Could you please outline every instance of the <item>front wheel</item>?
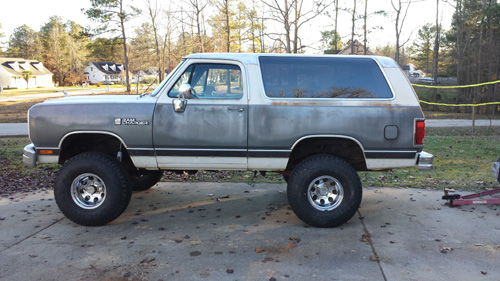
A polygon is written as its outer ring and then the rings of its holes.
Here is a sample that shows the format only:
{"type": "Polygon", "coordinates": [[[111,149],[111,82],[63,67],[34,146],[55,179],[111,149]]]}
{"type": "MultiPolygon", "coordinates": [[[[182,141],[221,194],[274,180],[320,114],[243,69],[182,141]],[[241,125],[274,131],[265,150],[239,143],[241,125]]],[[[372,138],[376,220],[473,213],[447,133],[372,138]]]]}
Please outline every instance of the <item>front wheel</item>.
{"type": "Polygon", "coordinates": [[[290,205],[295,214],[303,221],[311,226],[322,227],[335,227],[343,224],[353,217],[360,205],[362,196],[362,186],[358,175],[351,165],[341,158],[330,155],[316,155],[308,158],[301,162],[293,171],[289,179],[287,190],[287,194],[290,205]]]}
{"type": "Polygon", "coordinates": [[[67,161],[59,171],[55,179],[54,192],[56,202],[59,208],[66,217],[77,224],[88,226],[97,226],[104,225],[118,217],[127,207],[131,197],[131,188],[129,187],[127,174],[125,170],[117,160],[110,156],[99,153],[90,152],[78,155],[67,161]]]}

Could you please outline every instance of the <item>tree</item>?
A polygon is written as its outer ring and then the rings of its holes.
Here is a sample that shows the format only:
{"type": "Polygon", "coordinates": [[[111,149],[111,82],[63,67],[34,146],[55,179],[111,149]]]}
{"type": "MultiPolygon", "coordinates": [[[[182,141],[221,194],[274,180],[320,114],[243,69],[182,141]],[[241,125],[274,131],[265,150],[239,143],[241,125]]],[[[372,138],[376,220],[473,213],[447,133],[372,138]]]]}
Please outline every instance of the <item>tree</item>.
{"type": "Polygon", "coordinates": [[[145,22],[139,27],[135,31],[135,36],[130,41],[129,51],[130,59],[129,63],[130,71],[135,72],[157,66],[157,55],[156,57],[153,29],[150,23],[145,22]]]}
{"type": "MultiPolygon", "coordinates": [[[[88,52],[86,47],[89,42],[88,37],[85,33],[82,26],[72,21],[68,21],[65,26],[67,30],[67,37],[66,48],[68,63],[68,71],[71,73],[76,73],[80,74],[83,70],[85,66],[85,63],[88,52]]],[[[72,75],[71,83],[75,84],[74,80],[79,76],[75,74],[76,75],[72,75]]]]}
{"type": "Polygon", "coordinates": [[[157,1],[155,0],[154,4],[149,0],[147,0],[147,4],[148,14],[151,24],[151,26],[154,38],[154,47],[155,51],[158,70],[158,80],[160,83],[163,79],[165,67],[165,58],[164,53],[162,49],[164,45],[162,42],[162,38],[159,34],[159,28],[161,20],[161,6],[159,6],[157,1]]]}
{"type": "MultiPolygon", "coordinates": [[[[339,46],[341,47],[338,46],[343,44],[340,41],[340,36],[338,32],[338,22],[339,4],[339,0],[334,0],[334,26],[334,30],[330,32],[328,32],[329,34],[333,34],[333,41],[327,44],[333,46],[333,50],[328,50],[328,53],[337,54],[340,50],[338,49],[343,47],[339,46]]],[[[327,36],[328,38],[328,33],[323,34],[322,32],[322,40],[326,39],[323,35],[327,36]]],[[[327,10],[326,15],[331,18],[332,17],[328,11],[327,10]]]]}
{"type": "Polygon", "coordinates": [[[34,31],[33,29],[26,25],[21,25],[23,26],[16,27],[10,37],[9,43],[9,47],[7,52],[10,57],[21,57],[27,59],[41,60],[43,55],[44,49],[41,42],[39,32],[34,31]]]}
{"type": "Polygon", "coordinates": [[[46,50],[44,56],[45,66],[56,75],[59,85],[63,85],[64,75],[68,68],[69,62],[66,49],[67,47],[67,33],[65,32],[65,28],[61,18],[57,16],[52,16],[46,24],[42,26],[40,31],[45,50],[46,50]]]}
{"type": "Polygon", "coordinates": [[[391,0],[391,4],[396,14],[395,22],[396,40],[396,50],[395,59],[398,64],[400,63],[400,49],[409,41],[409,37],[405,42],[401,42],[401,36],[403,28],[409,8],[413,0],[401,1],[403,0],[391,0]],[[396,3],[395,5],[395,1],[397,1],[396,3]]]}
{"type": "Polygon", "coordinates": [[[97,61],[121,61],[123,57],[123,44],[120,38],[114,38],[110,39],[106,38],[96,38],[88,43],[86,47],[89,53],[88,56],[90,60],[97,61]]]}
{"type": "MultiPolygon", "coordinates": [[[[1,31],[0,34],[0,39],[4,38],[5,36],[1,31]]],[[[4,54],[3,53],[1,46],[0,49],[0,55],[4,54]]],[[[2,27],[1,28],[1,23],[0,26],[0,31],[2,27]]]]}
{"type": "Polygon", "coordinates": [[[223,49],[227,52],[231,52],[231,37],[232,25],[231,27],[232,18],[236,15],[231,4],[233,0],[219,0],[215,2],[215,6],[220,13],[214,15],[209,21],[213,31],[215,37],[217,37],[221,41],[225,48],[223,49]]]}
{"type": "Polygon", "coordinates": [[[113,32],[120,31],[123,47],[124,68],[126,80],[127,93],[131,91],[129,77],[129,61],[127,53],[127,41],[125,23],[134,17],[140,14],[140,10],[131,6],[125,7],[124,2],[127,0],[91,0],[91,9],[83,10],[89,19],[99,22],[102,26],[97,30],[113,32]],[[111,26],[111,29],[107,29],[111,26]]]}
{"type": "Polygon", "coordinates": [[[396,48],[395,45],[391,45],[387,44],[386,46],[380,46],[376,47],[374,54],[376,55],[388,57],[394,57],[396,52],[396,48]]]}
{"type": "Polygon", "coordinates": [[[411,49],[414,54],[411,59],[415,62],[416,67],[425,71],[425,73],[430,73],[432,69],[431,66],[433,54],[432,42],[435,37],[436,31],[436,27],[431,24],[427,24],[418,30],[417,37],[412,46],[411,49]]]}
{"type": "Polygon", "coordinates": [[[231,41],[235,43],[235,50],[240,53],[243,51],[243,41],[246,41],[245,34],[245,30],[248,26],[247,17],[247,7],[242,3],[244,2],[239,2],[237,6],[237,11],[233,17],[230,23],[234,31],[231,36],[231,41]]]}
{"type": "Polygon", "coordinates": [[[203,10],[208,6],[208,2],[207,2],[203,0],[189,0],[189,3],[193,9],[192,14],[192,20],[195,22],[196,32],[197,41],[195,45],[196,51],[199,52],[203,53],[204,51],[204,39],[202,25],[203,27],[203,10]]]}
{"type": "Polygon", "coordinates": [[[251,52],[254,53],[260,52],[264,52],[263,43],[264,23],[263,25],[262,19],[259,15],[255,6],[255,0],[252,0],[252,8],[246,10],[246,14],[248,21],[247,35],[246,38],[250,41],[251,45],[251,52]]]}
{"type": "MultiPolygon", "coordinates": [[[[440,44],[439,38],[440,34],[439,21],[439,0],[436,0],[436,31],[434,45],[434,52],[433,65],[434,63],[433,72],[434,84],[437,84],[438,73],[439,55],[439,42],[440,44]]],[[[438,93],[437,88],[434,88],[434,102],[437,103],[438,95],[438,93]]],[[[473,124],[473,129],[474,127],[474,122],[473,124]]]]}
{"type": "Polygon", "coordinates": [[[31,78],[32,72],[28,70],[24,70],[23,72],[22,70],[22,76],[24,80],[25,80],[27,84],[26,88],[29,88],[29,79],[31,78]]]}
{"type": "Polygon", "coordinates": [[[268,1],[262,0],[262,3],[266,5],[270,10],[272,16],[271,19],[281,25],[284,29],[283,33],[277,34],[280,36],[285,36],[284,41],[280,38],[274,38],[275,40],[279,40],[283,45],[287,53],[298,53],[299,50],[303,48],[300,41],[299,30],[305,23],[309,22],[324,12],[332,3],[327,0],[313,0],[309,9],[305,8],[304,12],[304,0],[283,0],[282,4],[277,0],[268,1]]]}
{"type": "Polygon", "coordinates": [[[356,12],[356,6],[357,0],[353,0],[354,5],[353,3],[352,16],[352,25],[351,38],[350,42],[351,54],[354,55],[354,42],[355,30],[356,12]]]}
{"type": "Polygon", "coordinates": [[[322,38],[321,40],[322,44],[322,48],[324,52],[324,54],[336,54],[341,50],[343,46],[342,42],[337,39],[341,36],[334,30],[330,31],[322,31],[321,34],[322,38]]]}

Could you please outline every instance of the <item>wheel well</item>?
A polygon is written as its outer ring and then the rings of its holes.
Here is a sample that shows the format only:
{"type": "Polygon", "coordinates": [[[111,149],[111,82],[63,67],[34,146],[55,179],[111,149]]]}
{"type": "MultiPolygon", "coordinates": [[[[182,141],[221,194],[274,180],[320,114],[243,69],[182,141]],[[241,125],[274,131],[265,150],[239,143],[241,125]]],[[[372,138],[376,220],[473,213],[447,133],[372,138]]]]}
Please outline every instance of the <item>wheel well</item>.
{"type": "Polygon", "coordinates": [[[119,139],[111,135],[94,133],[89,134],[85,134],[77,134],[71,135],[64,139],[64,140],[60,147],[59,164],[62,164],[72,157],[85,152],[98,152],[110,155],[116,158],[119,151],[122,151],[122,162],[128,170],[131,167],[135,168],[127,151],[119,139]]]}
{"type": "Polygon", "coordinates": [[[287,171],[290,171],[303,160],[310,156],[318,154],[328,154],[340,157],[347,161],[356,171],[363,171],[367,170],[364,154],[362,149],[358,143],[353,140],[342,138],[318,137],[320,138],[308,138],[301,141],[295,146],[291,153],[287,166],[287,171]]]}

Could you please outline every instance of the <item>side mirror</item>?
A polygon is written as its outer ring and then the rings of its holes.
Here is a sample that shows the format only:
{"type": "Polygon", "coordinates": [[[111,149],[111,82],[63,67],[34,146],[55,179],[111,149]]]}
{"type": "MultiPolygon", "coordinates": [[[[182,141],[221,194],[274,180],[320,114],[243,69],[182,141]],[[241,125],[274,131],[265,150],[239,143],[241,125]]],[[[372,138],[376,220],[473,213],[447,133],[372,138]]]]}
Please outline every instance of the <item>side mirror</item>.
{"type": "Polygon", "coordinates": [[[178,92],[178,97],[183,96],[183,98],[190,99],[194,97],[193,92],[194,92],[191,85],[186,83],[180,85],[178,92]]]}
{"type": "Polygon", "coordinates": [[[187,100],[184,97],[184,93],[183,93],[179,91],[178,98],[173,100],[173,104],[174,110],[175,112],[180,113],[184,112],[187,104],[187,100]]]}

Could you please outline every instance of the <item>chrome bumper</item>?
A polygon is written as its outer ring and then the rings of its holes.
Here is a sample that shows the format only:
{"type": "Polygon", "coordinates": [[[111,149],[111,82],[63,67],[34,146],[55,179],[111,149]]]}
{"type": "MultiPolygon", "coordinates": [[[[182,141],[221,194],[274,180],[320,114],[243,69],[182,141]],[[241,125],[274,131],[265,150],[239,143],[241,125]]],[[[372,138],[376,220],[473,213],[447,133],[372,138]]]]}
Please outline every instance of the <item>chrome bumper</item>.
{"type": "Polygon", "coordinates": [[[36,167],[36,151],[33,144],[32,144],[25,146],[25,147],[23,151],[23,162],[25,166],[29,168],[33,168],[36,167]]]}
{"type": "Polygon", "coordinates": [[[433,159],[433,155],[429,153],[423,151],[419,154],[418,161],[418,169],[421,170],[432,170],[433,168],[433,163],[432,165],[433,159]]]}

